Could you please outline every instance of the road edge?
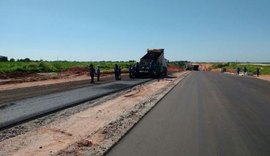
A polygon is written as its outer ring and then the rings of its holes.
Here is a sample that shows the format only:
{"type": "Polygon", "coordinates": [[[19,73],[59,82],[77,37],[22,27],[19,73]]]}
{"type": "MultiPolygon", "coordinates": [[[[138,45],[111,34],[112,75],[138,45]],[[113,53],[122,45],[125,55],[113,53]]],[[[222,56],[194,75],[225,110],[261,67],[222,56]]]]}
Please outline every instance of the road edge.
{"type": "Polygon", "coordinates": [[[158,98],[151,99],[145,102],[147,103],[148,102],[149,107],[146,106],[141,112],[137,112],[132,110],[127,116],[122,116],[118,119],[109,123],[108,126],[104,127],[103,129],[99,130],[96,132],[100,131],[104,134],[109,133],[109,135],[113,135],[108,137],[110,138],[106,138],[106,134],[105,137],[106,142],[96,146],[94,144],[92,148],[85,153],[83,154],[88,155],[105,155],[114,147],[132,130],[149,112],[168,94],[182,81],[187,77],[189,76],[191,72],[186,72],[181,77],[174,81],[162,91],[158,93],[158,98]],[[136,116],[135,117],[135,119],[131,122],[133,123],[127,123],[128,125],[125,125],[125,121],[123,120],[130,120],[126,117],[130,115],[136,116]],[[113,131],[115,130],[115,126],[119,126],[120,123],[120,126],[124,127],[125,128],[119,131],[113,131]],[[113,130],[110,132],[108,131],[113,130]],[[117,135],[114,134],[116,133],[117,135]]]}

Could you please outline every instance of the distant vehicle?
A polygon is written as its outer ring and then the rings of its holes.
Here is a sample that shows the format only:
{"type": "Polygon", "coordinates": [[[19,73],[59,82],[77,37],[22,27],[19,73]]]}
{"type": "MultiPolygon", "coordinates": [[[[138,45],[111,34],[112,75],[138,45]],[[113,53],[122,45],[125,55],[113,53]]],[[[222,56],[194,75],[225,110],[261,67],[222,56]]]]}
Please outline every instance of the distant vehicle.
{"type": "Polygon", "coordinates": [[[186,70],[190,70],[199,71],[199,64],[187,63],[186,66],[186,70]]]}
{"type": "Polygon", "coordinates": [[[199,65],[197,64],[193,64],[193,70],[195,71],[199,71],[199,65]]]}
{"type": "Polygon", "coordinates": [[[132,66],[132,77],[140,78],[143,77],[148,77],[155,78],[168,75],[167,74],[167,64],[168,60],[164,58],[164,49],[147,49],[147,53],[139,60],[141,61],[132,66]]]}

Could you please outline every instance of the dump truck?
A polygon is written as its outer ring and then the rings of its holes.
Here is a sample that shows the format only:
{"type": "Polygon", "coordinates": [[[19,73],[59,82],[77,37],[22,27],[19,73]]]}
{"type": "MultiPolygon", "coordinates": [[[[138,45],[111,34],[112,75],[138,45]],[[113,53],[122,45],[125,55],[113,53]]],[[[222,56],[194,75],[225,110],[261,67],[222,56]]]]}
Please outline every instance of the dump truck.
{"type": "Polygon", "coordinates": [[[190,62],[186,64],[186,70],[190,70],[197,71],[199,70],[199,64],[191,63],[190,62]]]}
{"type": "Polygon", "coordinates": [[[140,62],[138,62],[134,65],[132,66],[132,70],[131,77],[141,78],[144,77],[159,78],[157,77],[166,76],[167,74],[167,64],[168,60],[164,58],[164,49],[147,49],[147,53],[140,59],[140,62]]]}

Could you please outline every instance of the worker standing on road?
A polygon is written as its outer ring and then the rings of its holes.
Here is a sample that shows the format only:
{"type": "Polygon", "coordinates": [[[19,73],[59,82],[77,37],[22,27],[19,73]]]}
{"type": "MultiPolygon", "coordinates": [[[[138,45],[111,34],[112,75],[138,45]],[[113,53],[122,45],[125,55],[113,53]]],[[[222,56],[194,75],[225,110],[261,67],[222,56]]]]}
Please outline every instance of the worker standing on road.
{"type": "Polygon", "coordinates": [[[121,67],[118,67],[118,80],[121,80],[121,67]]]}
{"type": "Polygon", "coordinates": [[[247,68],[245,66],[243,70],[244,71],[244,75],[247,75],[247,68]]]}
{"type": "Polygon", "coordinates": [[[237,72],[238,76],[240,73],[240,69],[241,68],[237,67],[237,72]]]}
{"type": "Polygon", "coordinates": [[[136,77],[136,65],[135,63],[132,67],[132,77],[136,77]]]}
{"type": "Polygon", "coordinates": [[[91,83],[94,83],[94,78],[95,70],[92,63],[91,65],[90,63],[89,69],[91,81],[91,83]]]}
{"type": "Polygon", "coordinates": [[[96,73],[97,75],[97,81],[100,81],[100,69],[98,65],[96,73]]]}
{"type": "Polygon", "coordinates": [[[140,66],[138,62],[137,62],[135,66],[135,77],[139,77],[139,76],[140,72],[139,74],[140,70],[140,66]]]}
{"type": "Polygon", "coordinates": [[[115,80],[118,80],[119,76],[119,68],[117,64],[115,64],[114,72],[115,74],[115,80]]]}
{"type": "Polygon", "coordinates": [[[256,74],[258,78],[260,74],[260,69],[258,68],[256,68],[256,74]]]}
{"type": "Polygon", "coordinates": [[[129,78],[132,78],[132,65],[129,65],[129,78]]]}

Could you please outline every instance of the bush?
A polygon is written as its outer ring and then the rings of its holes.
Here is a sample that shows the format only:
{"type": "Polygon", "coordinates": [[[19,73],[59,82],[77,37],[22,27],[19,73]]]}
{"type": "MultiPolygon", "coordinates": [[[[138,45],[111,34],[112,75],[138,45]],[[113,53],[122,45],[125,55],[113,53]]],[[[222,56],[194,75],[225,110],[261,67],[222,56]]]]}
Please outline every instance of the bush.
{"type": "Polygon", "coordinates": [[[53,65],[48,63],[49,62],[42,62],[39,64],[39,68],[41,72],[56,72],[57,70],[53,65]]]}
{"type": "Polygon", "coordinates": [[[23,67],[24,70],[29,73],[33,73],[40,72],[40,69],[38,64],[36,63],[32,63],[28,64],[25,64],[23,67]]]}
{"type": "Polygon", "coordinates": [[[230,66],[231,63],[229,62],[225,63],[217,63],[213,64],[212,68],[214,69],[218,68],[222,68],[230,66]]]}

